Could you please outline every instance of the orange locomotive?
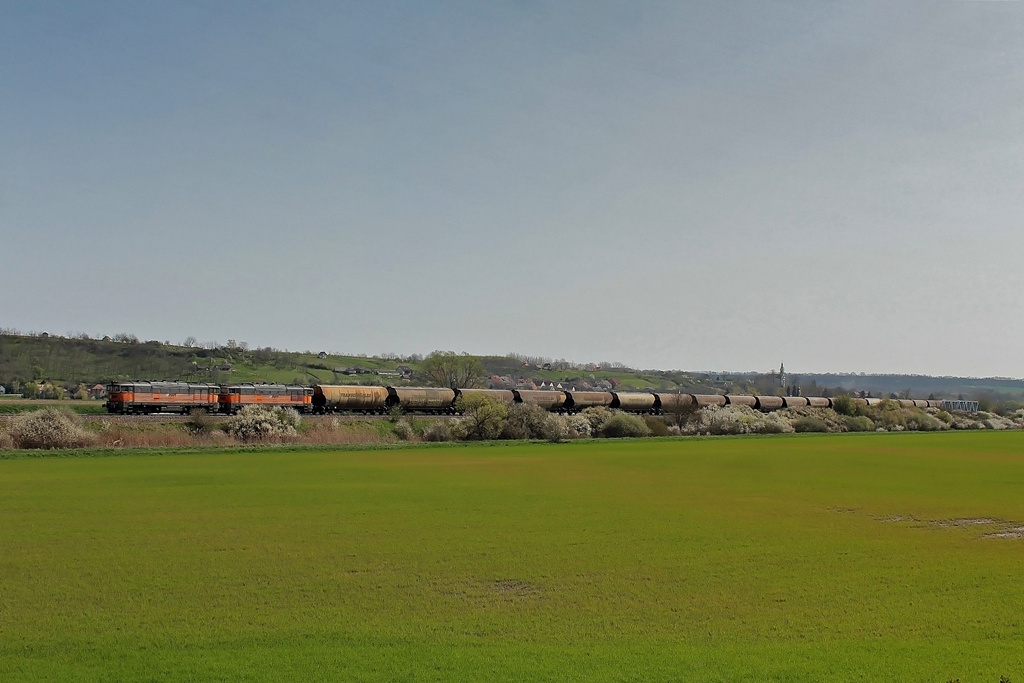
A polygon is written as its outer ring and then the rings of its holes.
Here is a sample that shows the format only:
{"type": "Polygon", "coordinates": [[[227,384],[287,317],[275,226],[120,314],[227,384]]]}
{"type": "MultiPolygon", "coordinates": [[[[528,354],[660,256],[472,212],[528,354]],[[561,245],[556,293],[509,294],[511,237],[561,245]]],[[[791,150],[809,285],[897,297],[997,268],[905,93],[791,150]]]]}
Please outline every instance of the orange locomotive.
{"type": "Polygon", "coordinates": [[[160,412],[168,412],[189,413],[196,410],[216,411],[218,407],[218,396],[220,389],[217,385],[176,382],[118,382],[107,385],[107,401],[106,406],[109,413],[132,414],[146,414],[160,412]]]}
{"type": "Polygon", "coordinates": [[[291,407],[303,413],[312,411],[313,388],[295,385],[263,384],[256,384],[248,383],[221,387],[218,399],[220,413],[234,414],[247,405],[258,405],[291,407]]]}

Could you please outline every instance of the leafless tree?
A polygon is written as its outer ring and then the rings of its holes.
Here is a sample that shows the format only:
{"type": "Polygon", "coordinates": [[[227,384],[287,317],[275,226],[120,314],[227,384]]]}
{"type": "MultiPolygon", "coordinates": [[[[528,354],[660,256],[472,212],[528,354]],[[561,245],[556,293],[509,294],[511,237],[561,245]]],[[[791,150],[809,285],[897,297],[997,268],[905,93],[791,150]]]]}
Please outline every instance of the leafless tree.
{"type": "Polygon", "coordinates": [[[466,353],[458,354],[452,351],[434,351],[423,362],[420,369],[435,385],[452,388],[470,388],[480,386],[485,375],[485,369],[479,359],[466,353]]]}

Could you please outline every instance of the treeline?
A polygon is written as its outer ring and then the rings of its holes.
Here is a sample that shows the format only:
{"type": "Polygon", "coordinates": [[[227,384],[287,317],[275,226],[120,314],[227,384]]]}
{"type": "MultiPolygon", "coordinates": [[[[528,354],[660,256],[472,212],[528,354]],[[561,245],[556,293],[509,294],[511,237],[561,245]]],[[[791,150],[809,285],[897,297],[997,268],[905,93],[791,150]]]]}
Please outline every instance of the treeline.
{"type": "Polygon", "coordinates": [[[887,398],[956,398],[978,400],[985,410],[1003,413],[1024,405],[1024,380],[1001,378],[982,379],[912,375],[814,374],[790,374],[784,384],[779,373],[726,373],[638,370],[617,362],[585,363],[514,353],[503,356],[475,356],[437,351],[427,356],[390,353],[375,357],[362,354],[345,356],[285,351],[268,346],[251,348],[245,341],[201,342],[189,336],[181,344],[139,339],[136,335],[123,332],[97,339],[83,333],[61,336],[38,332],[23,334],[11,328],[0,328],[0,383],[8,392],[21,393],[19,388],[34,383],[40,392],[78,393],[77,385],[134,379],[168,379],[222,383],[241,381],[270,381],[302,383],[414,383],[423,385],[498,386],[512,387],[557,382],[568,388],[611,390],[663,390],[696,393],[826,396],[848,394],[887,398]],[[438,356],[470,364],[469,370],[462,368],[459,376],[447,376],[436,367],[438,356]],[[388,380],[382,380],[375,372],[389,370],[388,380]],[[404,367],[400,380],[394,371],[404,367]]]}

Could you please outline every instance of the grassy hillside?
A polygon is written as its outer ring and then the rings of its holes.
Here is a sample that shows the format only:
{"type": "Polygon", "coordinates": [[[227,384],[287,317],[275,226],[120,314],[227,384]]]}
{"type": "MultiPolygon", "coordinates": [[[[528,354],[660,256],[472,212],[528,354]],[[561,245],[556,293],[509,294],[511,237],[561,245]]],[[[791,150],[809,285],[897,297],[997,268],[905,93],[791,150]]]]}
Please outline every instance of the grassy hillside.
{"type": "Polygon", "coordinates": [[[1024,503],[1018,493],[1024,474],[1024,433],[968,433],[739,438],[353,451],[255,451],[88,458],[24,458],[0,461],[0,519],[6,520],[0,564],[0,680],[414,680],[975,681],[1024,680],[1022,605],[1024,503]]]}
{"type": "Polygon", "coordinates": [[[134,343],[49,337],[0,335],[0,382],[33,380],[72,381],[90,383],[132,379],[175,379],[221,383],[250,382],[313,383],[339,381],[346,376],[335,373],[333,369],[357,367],[368,370],[393,370],[400,365],[399,361],[347,356],[332,356],[322,359],[314,354],[262,349],[219,348],[215,349],[189,348],[152,342],[134,343]]]}
{"type": "MultiPolygon", "coordinates": [[[[381,384],[404,383],[393,374],[377,375],[375,371],[394,373],[401,366],[410,367],[414,373],[410,383],[428,383],[429,379],[418,373],[420,363],[418,357],[403,360],[356,356],[330,355],[322,359],[316,354],[264,349],[219,348],[211,349],[167,345],[153,341],[141,343],[0,334],[0,383],[8,384],[13,381],[46,380],[57,382],[103,383],[114,380],[143,379],[174,379],[223,383],[245,382],[381,384]]],[[[675,388],[678,384],[695,391],[715,391],[713,383],[701,382],[684,373],[643,372],[626,369],[605,370],[559,369],[546,370],[535,365],[525,368],[521,362],[502,356],[480,357],[488,374],[544,382],[561,382],[613,380],[616,385],[626,389],[675,388]]]]}

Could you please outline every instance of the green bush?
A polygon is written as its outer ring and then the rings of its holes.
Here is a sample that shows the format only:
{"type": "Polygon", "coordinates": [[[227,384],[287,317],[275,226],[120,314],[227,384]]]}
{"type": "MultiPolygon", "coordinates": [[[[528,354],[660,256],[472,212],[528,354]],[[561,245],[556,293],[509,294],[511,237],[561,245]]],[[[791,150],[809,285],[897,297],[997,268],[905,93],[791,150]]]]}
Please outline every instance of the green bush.
{"type": "Polygon", "coordinates": [[[809,416],[800,418],[792,422],[792,426],[796,432],[800,433],[817,432],[829,432],[828,425],[822,420],[818,418],[809,416]]]}
{"type": "Polygon", "coordinates": [[[522,403],[508,406],[506,419],[501,438],[514,440],[537,439],[545,439],[545,424],[550,415],[547,411],[537,405],[522,403]]]}
{"type": "Polygon", "coordinates": [[[848,395],[840,395],[833,398],[833,410],[841,415],[850,416],[856,416],[858,413],[857,409],[858,407],[857,403],[848,395]]]}
{"type": "Polygon", "coordinates": [[[650,430],[641,417],[624,413],[615,413],[608,418],[601,426],[598,433],[602,436],[609,438],[642,437],[650,435],[650,430]]]}
{"type": "Polygon", "coordinates": [[[918,409],[914,409],[910,411],[910,415],[907,419],[907,425],[908,429],[919,431],[940,431],[948,428],[948,425],[942,421],[918,409]]]}
{"type": "Polygon", "coordinates": [[[668,426],[664,421],[653,416],[645,415],[642,419],[648,428],[652,436],[669,436],[670,434],[668,426]]]}
{"type": "Polygon", "coordinates": [[[901,406],[897,401],[886,399],[875,406],[871,407],[869,414],[882,427],[889,431],[901,431],[905,429],[907,423],[906,416],[901,406]]]}
{"type": "Polygon", "coordinates": [[[185,427],[190,433],[198,435],[205,435],[210,433],[216,428],[216,422],[208,413],[205,409],[196,409],[190,413],[189,417],[185,422],[185,427]]]}
{"type": "Polygon", "coordinates": [[[508,416],[508,406],[501,401],[485,395],[475,394],[462,394],[455,403],[455,410],[463,416],[462,424],[467,438],[473,440],[488,440],[498,438],[502,433],[506,425],[508,416]]]}
{"type": "Polygon", "coordinates": [[[871,419],[865,416],[845,416],[844,419],[847,430],[851,432],[866,432],[875,430],[875,424],[871,419]]]}

